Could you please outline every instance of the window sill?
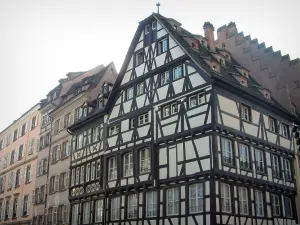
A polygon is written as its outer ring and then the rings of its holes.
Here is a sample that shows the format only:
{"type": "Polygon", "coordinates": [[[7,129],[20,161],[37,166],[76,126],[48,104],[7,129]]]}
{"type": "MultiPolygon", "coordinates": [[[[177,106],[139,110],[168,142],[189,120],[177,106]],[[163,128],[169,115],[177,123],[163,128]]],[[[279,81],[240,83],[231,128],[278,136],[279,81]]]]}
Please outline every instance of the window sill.
{"type": "Polygon", "coordinates": [[[276,179],[282,180],[283,178],[279,176],[274,175],[272,176],[275,180],[276,179]]]}
{"type": "Polygon", "coordinates": [[[256,174],[266,176],[268,175],[264,172],[256,171],[256,174]]]}
{"type": "MultiPolygon", "coordinates": [[[[223,166],[232,167],[230,168],[235,168],[236,169],[237,168],[236,165],[227,163],[223,161],[222,162],[223,166]]],[[[234,159],[233,160],[234,162],[234,159]]]]}
{"type": "Polygon", "coordinates": [[[171,114],[167,116],[162,116],[161,120],[167,119],[172,117],[176,115],[178,115],[178,113],[173,113],[175,114],[171,114]]]}
{"type": "Polygon", "coordinates": [[[20,187],[20,183],[18,186],[17,184],[14,188],[16,189],[20,187]]]}
{"type": "Polygon", "coordinates": [[[253,170],[249,168],[240,167],[240,171],[241,170],[249,172],[253,172],[253,170]]]}
{"type": "Polygon", "coordinates": [[[250,120],[248,120],[241,118],[242,121],[247,123],[252,124],[252,121],[250,120]]]}
{"type": "Polygon", "coordinates": [[[117,181],[117,178],[113,178],[115,179],[108,179],[107,182],[117,181]]]}
{"type": "Polygon", "coordinates": [[[146,175],[150,173],[152,171],[150,170],[146,172],[140,172],[139,175],[146,175]]]}

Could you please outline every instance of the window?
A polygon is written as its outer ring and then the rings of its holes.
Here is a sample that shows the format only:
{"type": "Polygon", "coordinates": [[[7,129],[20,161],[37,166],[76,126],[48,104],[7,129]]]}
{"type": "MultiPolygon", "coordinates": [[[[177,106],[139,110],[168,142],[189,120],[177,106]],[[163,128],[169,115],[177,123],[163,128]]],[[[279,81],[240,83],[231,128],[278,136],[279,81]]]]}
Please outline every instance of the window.
{"type": "Polygon", "coordinates": [[[231,198],[230,185],[222,183],[221,184],[221,203],[222,211],[224,212],[231,213],[231,198]]]}
{"type": "Polygon", "coordinates": [[[4,141],[2,139],[0,142],[0,149],[1,151],[4,147],[4,141]]]}
{"type": "Polygon", "coordinates": [[[128,195],[128,207],[127,205],[128,212],[127,217],[128,215],[128,219],[136,218],[138,213],[137,204],[137,195],[135,194],[130,194],[132,195],[128,195]]]}
{"type": "Polygon", "coordinates": [[[283,123],[282,124],[282,136],[288,138],[290,138],[289,127],[287,124],[283,123]]]}
{"type": "Polygon", "coordinates": [[[183,75],[182,65],[178,66],[173,69],[173,80],[175,80],[181,78],[183,75]]]}
{"type": "Polygon", "coordinates": [[[80,173],[80,183],[84,183],[85,171],[84,172],[85,167],[83,166],[81,166],[80,173]]]}
{"type": "Polygon", "coordinates": [[[21,136],[24,136],[26,132],[26,123],[22,125],[21,132],[21,136]]]}
{"type": "Polygon", "coordinates": [[[241,116],[243,120],[251,122],[251,111],[250,107],[244,104],[241,104],[241,116]]]}
{"type": "Polygon", "coordinates": [[[55,146],[52,151],[52,163],[53,163],[57,162],[59,158],[59,153],[60,155],[59,150],[60,146],[55,146]]]}
{"type": "Polygon", "coordinates": [[[13,172],[10,172],[8,176],[8,189],[11,189],[12,188],[13,176],[13,172]]]}
{"type": "Polygon", "coordinates": [[[111,198],[111,220],[118,220],[120,216],[120,198],[118,197],[113,197],[115,198],[111,198]]]}
{"type": "Polygon", "coordinates": [[[50,184],[49,191],[50,193],[54,193],[55,189],[55,176],[51,176],[53,177],[50,177],[50,184]]]}
{"type": "Polygon", "coordinates": [[[21,170],[19,168],[16,172],[15,187],[19,187],[20,185],[21,170]]]}
{"type": "Polygon", "coordinates": [[[61,204],[58,208],[58,214],[57,212],[58,216],[58,224],[63,224],[64,220],[63,219],[63,210],[64,206],[62,205],[61,204]]]}
{"type": "Polygon", "coordinates": [[[86,182],[90,181],[90,171],[91,167],[90,169],[90,163],[86,165],[86,182]]]}
{"type": "Polygon", "coordinates": [[[89,224],[90,220],[90,202],[84,202],[83,205],[83,224],[89,224]]]}
{"type": "Polygon", "coordinates": [[[29,142],[28,155],[29,155],[33,154],[34,148],[34,139],[31,139],[29,142]]]}
{"type": "Polygon", "coordinates": [[[96,161],[92,162],[91,171],[91,180],[94,180],[95,178],[96,162],[94,162],[96,161]]]}
{"type": "Polygon", "coordinates": [[[256,190],[255,191],[255,197],[256,211],[256,215],[259,216],[264,216],[264,206],[263,195],[262,191],[256,190]]]}
{"type": "Polygon", "coordinates": [[[239,187],[239,204],[240,214],[247,215],[248,215],[249,211],[248,210],[248,192],[247,188],[243,187],[239,187]]]}
{"type": "Polygon", "coordinates": [[[76,170],[76,176],[75,183],[77,186],[80,182],[80,167],[77,167],[76,170]]]}
{"type": "Polygon", "coordinates": [[[275,155],[272,155],[272,163],[273,165],[272,164],[273,171],[272,169],[273,173],[273,177],[280,178],[280,169],[279,160],[279,156],[275,155]]]}
{"type": "Polygon", "coordinates": [[[98,222],[102,222],[103,220],[103,200],[96,200],[95,203],[95,220],[96,224],[98,222]]]}
{"type": "MultiPolygon", "coordinates": [[[[72,225],[78,225],[79,220],[78,222],[79,207],[79,204],[74,204],[72,207],[72,225]]],[[[49,212],[48,213],[49,215],[49,212]]]]}
{"type": "Polygon", "coordinates": [[[76,141],[77,139],[77,144],[76,149],[81,149],[83,146],[83,134],[79,134],[78,136],[77,134],[77,138],[76,141]]]}
{"type": "Polygon", "coordinates": [[[113,180],[117,178],[117,170],[116,157],[111,157],[113,158],[109,158],[108,166],[109,166],[108,174],[108,178],[109,180],[113,180]]]}
{"type": "Polygon", "coordinates": [[[189,186],[189,212],[192,213],[203,212],[203,184],[201,183],[197,183],[199,184],[194,184],[189,186]]]}
{"type": "Polygon", "coordinates": [[[23,145],[22,145],[19,147],[18,160],[21,160],[23,157],[24,156],[23,145]]]}
{"type": "Polygon", "coordinates": [[[150,171],[150,150],[149,148],[145,148],[140,151],[140,173],[146,173],[150,171]]]}
{"type": "Polygon", "coordinates": [[[140,126],[145,124],[149,122],[149,120],[148,113],[138,116],[138,125],[140,126]]]}
{"type": "Polygon", "coordinates": [[[116,125],[109,128],[109,134],[110,136],[115,134],[119,133],[119,124],[116,125]]]}
{"type": "Polygon", "coordinates": [[[250,164],[249,147],[247,145],[241,144],[239,145],[240,161],[240,167],[244,169],[250,169],[250,164]]]}
{"type": "Polygon", "coordinates": [[[127,152],[124,156],[123,163],[123,176],[125,177],[132,176],[133,174],[133,161],[132,152],[128,153],[127,152]]]}
{"type": "Polygon", "coordinates": [[[25,183],[28,183],[32,181],[32,165],[28,165],[26,168],[26,174],[25,183]]]}
{"type": "Polygon", "coordinates": [[[169,73],[168,71],[161,73],[161,85],[164,85],[170,82],[169,73]]]}
{"type": "Polygon", "coordinates": [[[286,217],[291,217],[289,218],[293,217],[292,205],[291,198],[287,197],[284,197],[284,205],[286,217]]]}
{"type": "Polygon", "coordinates": [[[15,150],[12,151],[10,156],[11,156],[10,160],[10,164],[13,164],[14,162],[15,154],[15,150]]]}
{"type": "Polygon", "coordinates": [[[135,118],[130,118],[129,121],[129,128],[132,129],[135,127],[135,118]]]}
{"type": "Polygon", "coordinates": [[[177,103],[173,103],[169,105],[164,106],[163,109],[162,113],[162,117],[165,117],[179,113],[178,112],[178,103],[176,102],[177,103]]]}
{"type": "Polygon", "coordinates": [[[131,87],[127,89],[126,92],[126,100],[129,100],[133,98],[134,90],[134,89],[135,88],[131,87]]]}
{"type": "Polygon", "coordinates": [[[62,156],[61,157],[62,159],[67,157],[69,154],[69,141],[66,141],[62,143],[62,156]]]}
{"type": "Polygon", "coordinates": [[[158,44],[158,54],[156,55],[159,55],[167,51],[168,47],[168,43],[167,38],[163,38],[165,39],[159,41],[158,44]]]}
{"type": "Polygon", "coordinates": [[[171,115],[177,114],[178,112],[178,104],[177,103],[173,103],[172,105],[171,103],[171,115]]]}
{"type": "Polygon", "coordinates": [[[197,96],[195,95],[191,96],[189,98],[189,108],[191,108],[197,105],[197,96]]]}
{"type": "Polygon", "coordinates": [[[65,190],[66,188],[66,179],[67,175],[65,171],[64,173],[62,173],[60,174],[59,183],[59,189],[61,190],[65,190]]]}
{"type": "Polygon", "coordinates": [[[67,113],[64,117],[64,128],[67,128],[68,127],[70,123],[71,113],[67,113]]]}
{"type": "Polygon", "coordinates": [[[167,216],[174,215],[178,215],[179,213],[180,202],[179,201],[179,188],[172,188],[167,190],[167,216]]]}
{"type": "Polygon", "coordinates": [[[18,198],[14,198],[13,207],[13,213],[12,218],[16,218],[18,214],[18,201],[19,203],[18,198]]]}
{"type": "Polygon", "coordinates": [[[170,109],[169,104],[168,106],[164,106],[163,109],[163,117],[166,117],[170,115],[170,109]]]}
{"type": "Polygon", "coordinates": [[[144,94],[145,90],[144,89],[144,82],[137,84],[137,96],[144,94]]]}
{"type": "Polygon", "coordinates": [[[269,117],[269,127],[270,131],[274,132],[275,134],[277,131],[277,123],[275,118],[270,116],[269,117]]]}
{"type": "Polygon", "coordinates": [[[157,26],[157,22],[155,21],[153,21],[152,24],[152,30],[155,30],[157,26]]]}
{"type": "Polygon", "coordinates": [[[291,167],[292,169],[291,165],[291,161],[288,159],[284,158],[283,160],[285,173],[285,179],[288,180],[292,180],[292,172],[291,167]]]}
{"type": "Polygon", "coordinates": [[[14,132],[13,137],[13,141],[17,140],[18,136],[18,130],[17,128],[14,132]]]}
{"type": "Polygon", "coordinates": [[[278,195],[272,194],[271,195],[271,199],[272,207],[273,215],[276,216],[280,216],[280,197],[278,195]]]}
{"type": "Polygon", "coordinates": [[[157,193],[155,191],[151,191],[146,193],[146,217],[156,217],[157,215],[157,193]]]}
{"type": "Polygon", "coordinates": [[[263,173],[264,173],[265,169],[264,168],[264,157],[263,153],[264,155],[263,151],[256,149],[255,150],[256,169],[256,172],[263,173]]]}
{"type": "Polygon", "coordinates": [[[75,109],[75,121],[76,121],[82,118],[83,114],[83,110],[82,107],[79,107],[75,109]]]}
{"type": "Polygon", "coordinates": [[[136,56],[136,64],[137,66],[143,63],[144,61],[143,51],[141,51],[137,53],[136,56]]]}
{"type": "Polygon", "coordinates": [[[98,126],[93,128],[92,129],[92,141],[93,143],[99,141],[100,139],[100,130],[99,132],[100,127],[98,126]]]}
{"type": "Polygon", "coordinates": [[[8,158],[8,154],[5,154],[3,162],[3,168],[6,168],[7,166],[8,158]]]}
{"type": "Polygon", "coordinates": [[[59,119],[55,121],[54,124],[54,134],[55,134],[59,133],[60,127],[60,119],[59,119]]]}
{"type": "Polygon", "coordinates": [[[228,139],[224,138],[222,138],[222,152],[223,162],[227,164],[233,165],[233,154],[232,141],[228,139]]]}
{"type": "Polygon", "coordinates": [[[23,206],[23,215],[28,215],[29,214],[30,206],[29,195],[25,195],[24,197],[23,206]]]}
{"type": "Polygon", "coordinates": [[[96,163],[96,178],[99,179],[100,178],[101,170],[101,166],[100,161],[99,159],[96,163]]]}
{"type": "Polygon", "coordinates": [[[145,34],[148,34],[150,31],[150,25],[146,25],[145,30],[145,34]]]}

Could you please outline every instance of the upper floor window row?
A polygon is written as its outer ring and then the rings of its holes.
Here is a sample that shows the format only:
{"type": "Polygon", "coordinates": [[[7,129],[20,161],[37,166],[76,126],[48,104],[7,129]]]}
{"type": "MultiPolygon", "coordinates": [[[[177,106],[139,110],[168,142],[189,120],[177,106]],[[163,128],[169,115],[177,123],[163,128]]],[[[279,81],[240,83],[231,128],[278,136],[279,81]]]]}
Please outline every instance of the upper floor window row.
{"type": "MultiPolygon", "coordinates": [[[[276,118],[272,116],[269,116],[268,120],[269,124],[269,131],[270,131],[274,133],[279,133],[279,128],[281,131],[281,135],[286,138],[290,138],[290,130],[289,125],[283,122],[279,126],[278,122],[276,118]]],[[[250,106],[243,103],[241,103],[241,116],[242,120],[249,122],[252,122],[252,115],[251,108],[250,106]]]]}
{"type": "MultiPolygon", "coordinates": [[[[254,151],[254,158],[252,158],[251,149],[249,145],[241,143],[238,144],[238,151],[235,151],[234,146],[234,141],[228,138],[221,138],[222,157],[222,161],[224,165],[229,166],[236,166],[236,161],[235,159],[238,154],[239,158],[239,165],[240,169],[248,171],[252,171],[254,167],[256,172],[260,174],[267,174],[266,155],[263,150],[255,148],[254,151]],[[252,165],[253,162],[255,166],[253,166],[252,165]]],[[[292,161],[289,159],[284,157],[283,160],[276,154],[272,153],[271,156],[271,163],[272,169],[272,173],[273,177],[278,179],[282,179],[284,174],[285,180],[290,181],[293,179],[292,166],[292,161]]]]}
{"type": "Polygon", "coordinates": [[[83,133],[76,135],[75,140],[73,140],[73,149],[80,149],[85,146],[99,141],[101,139],[102,135],[102,128],[101,130],[99,125],[88,130],[83,132],[83,133]]]}

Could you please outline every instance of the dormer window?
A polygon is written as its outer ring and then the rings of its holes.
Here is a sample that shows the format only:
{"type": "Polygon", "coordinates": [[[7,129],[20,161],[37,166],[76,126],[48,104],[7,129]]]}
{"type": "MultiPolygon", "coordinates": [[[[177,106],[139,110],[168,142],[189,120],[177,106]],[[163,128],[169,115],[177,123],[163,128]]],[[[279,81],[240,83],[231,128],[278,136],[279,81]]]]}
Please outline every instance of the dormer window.
{"type": "Polygon", "coordinates": [[[173,27],[176,31],[178,29],[177,25],[174,25],[173,27]]]}
{"type": "Polygon", "coordinates": [[[191,45],[193,49],[194,47],[195,49],[195,43],[193,41],[191,45]]]}
{"type": "Polygon", "coordinates": [[[222,43],[222,48],[225,48],[226,46],[226,44],[224,43],[222,43]]]}
{"type": "Polygon", "coordinates": [[[266,92],[265,93],[266,100],[267,99],[271,100],[270,99],[270,94],[266,92]]]}
{"type": "Polygon", "coordinates": [[[215,72],[217,69],[217,68],[214,64],[212,67],[215,72]]]}
{"type": "Polygon", "coordinates": [[[246,87],[247,87],[247,79],[243,77],[240,77],[240,84],[246,87]]]}
{"type": "Polygon", "coordinates": [[[76,94],[80,93],[82,91],[81,87],[76,89],[76,94]]]}
{"type": "Polygon", "coordinates": [[[225,65],[225,61],[221,58],[219,60],[220,64],[225,65]]]}

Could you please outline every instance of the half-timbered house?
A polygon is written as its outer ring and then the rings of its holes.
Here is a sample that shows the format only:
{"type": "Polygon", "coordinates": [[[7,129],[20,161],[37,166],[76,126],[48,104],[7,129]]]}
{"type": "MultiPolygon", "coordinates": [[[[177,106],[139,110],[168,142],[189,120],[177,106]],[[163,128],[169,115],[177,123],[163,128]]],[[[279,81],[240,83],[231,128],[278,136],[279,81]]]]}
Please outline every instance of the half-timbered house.
{"type": "Polygon", "coordinates": [[[193,34],[184,29],[178,21],[158,14],[153,14],[140,22],[117,79],[112,89],[106,89],[106,98],[99,99],[98,104],[103,104],[85,119],[73,124],[69,129],[73,134],[71,166],[71,186],[69,192],[72,224],[108,224],[191,225],[210,224],[247,225],[292,224],[296,221],[295,198],[295,185],[293,159],[295,155],[291,125],[296,118],[273,99],[271,92],[257,83],[251,76],[251,71],[238,64],[228,51],[215,47],[213,25],[208,22],[204,23],[204,36],[193,34]]]}

